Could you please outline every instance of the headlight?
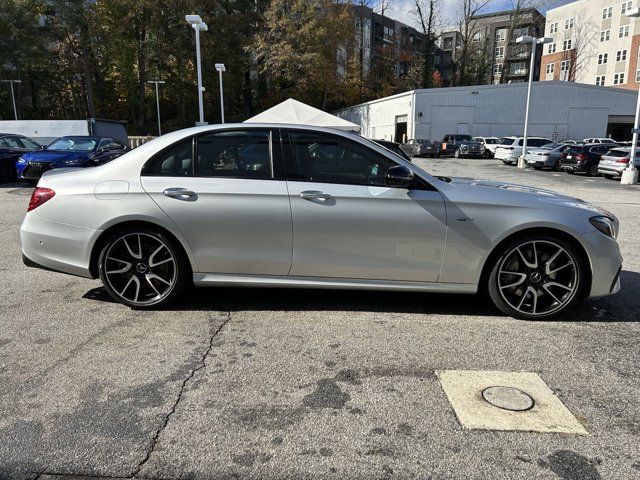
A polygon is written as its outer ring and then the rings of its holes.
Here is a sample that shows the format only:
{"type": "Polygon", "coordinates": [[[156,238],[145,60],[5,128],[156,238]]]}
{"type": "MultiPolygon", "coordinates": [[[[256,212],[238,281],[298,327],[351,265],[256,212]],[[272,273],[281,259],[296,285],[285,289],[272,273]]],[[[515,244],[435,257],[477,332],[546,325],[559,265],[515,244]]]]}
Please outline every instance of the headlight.
{"type": "Polygon", "coordinates": [[[17,161],[17,163],[22,164],[26,163],[26,161],[23,157],[19,157],[17,161]]]}
{"type": "Polygon", "coordinates": [[[595,216],[597,217],[592,217],[588,220],[592,225],[602,233],[608,236],[613,239],[617,238],[616,224],[611,218],[604,216],[595,216]]]}

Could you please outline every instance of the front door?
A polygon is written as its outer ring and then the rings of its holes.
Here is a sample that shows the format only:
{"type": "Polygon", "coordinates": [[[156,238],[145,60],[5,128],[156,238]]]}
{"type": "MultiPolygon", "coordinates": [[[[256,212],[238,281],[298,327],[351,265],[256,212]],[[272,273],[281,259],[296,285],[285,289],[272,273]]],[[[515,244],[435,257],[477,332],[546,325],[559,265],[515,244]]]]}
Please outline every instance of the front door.
{"type": "Polygon", "coordinates": [[[141,178],[143,187],[186,237],[196,258],[199,271],[203,273],[224,273],[262,275],[288,275],[292,254],[291,212],[286,183],[282,177],[282,167],[273,163],[272,132],[268,130],[248,129],[211,132],[179,142],[159,154],[144,167],[141,178]]]}
{"type": "Polygon", "coordinates": [[[291,131],[289,135],[291,154],[297,168],[288,182],[293,218],[293,260],[291,275],[296,276],[436,282],[440,273],[445,243],[446,219],[444,200],[439,192],[418,181],[413,189],[390,188],[385,185],[386,171],[397,163],[355,141],[335,135],[291,131]]]}

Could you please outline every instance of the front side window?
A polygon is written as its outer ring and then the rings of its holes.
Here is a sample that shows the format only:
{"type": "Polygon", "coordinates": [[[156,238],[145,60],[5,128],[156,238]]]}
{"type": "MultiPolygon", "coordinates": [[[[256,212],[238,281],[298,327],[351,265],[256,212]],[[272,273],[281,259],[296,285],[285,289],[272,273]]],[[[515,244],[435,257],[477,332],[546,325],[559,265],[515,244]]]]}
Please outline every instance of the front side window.
{"type": "Polygon", "coordinates": [[[301,132],[292,132],[290,136],[293,150],[298,166],[298,176],[300,180],[313,182],[373,186],[386,186],[386,174],[389,168],[396,165],[393,161],[361,145],[336,136],[324,135],[301,132]]]}
{"type": "Polygon", "coordinates": [[[30,139],[26,137],[18,137],[19,141],[24,147],[25,148],[32,149],[36,149],[40,148],[40,145],[30,139]]]}
{"type": "Polygon", "coordinates": [[[256,179],[272,179],[272,170],[270,132],[266,130],[250,130],[248,131],[234,131],[216,132],[197,137],[196,142],[196,175],[202,177],[226,177],[256,179]]]}

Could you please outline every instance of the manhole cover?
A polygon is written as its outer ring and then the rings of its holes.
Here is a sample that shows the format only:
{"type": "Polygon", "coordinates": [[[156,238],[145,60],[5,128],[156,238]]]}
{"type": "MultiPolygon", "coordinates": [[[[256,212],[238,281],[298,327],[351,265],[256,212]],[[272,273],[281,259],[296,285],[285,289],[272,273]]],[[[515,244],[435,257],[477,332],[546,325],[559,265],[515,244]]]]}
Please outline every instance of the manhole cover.
{"type": "Polygon", "coordinates": [[[485,401],[499,408],[512,411],[525,411],[531,409],[534,405],[534,399],[526,393],[516,388],[503,386],[493,386],[487,388],[482,391],[482,396],[485,401]]]}

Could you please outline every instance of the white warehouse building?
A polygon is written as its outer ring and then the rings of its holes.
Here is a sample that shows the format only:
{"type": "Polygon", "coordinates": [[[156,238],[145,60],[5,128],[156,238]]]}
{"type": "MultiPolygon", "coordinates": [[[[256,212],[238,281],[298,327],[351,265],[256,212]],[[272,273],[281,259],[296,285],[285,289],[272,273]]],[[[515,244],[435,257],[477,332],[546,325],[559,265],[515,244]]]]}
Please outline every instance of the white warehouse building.
{"type": "MultiPolygon", "coordinates": [[[[347,108],[336,112],[337,116],[361,126],[361,134],[367,138],[393,140],[399,142],[411,138],[423,138],[439,141],[447,134],[464,134],[499,137],[523,134],[526,103],[527,83],[502,84],[414,90],[347,108]]],[[[619,140],[630,140],[638,92],[562,81],[549,81],[532,83],[531,105],[529,119],[529,135],[546,137],[555,140],[579,140],[590,137],[609,137],[619,140]]]]}

